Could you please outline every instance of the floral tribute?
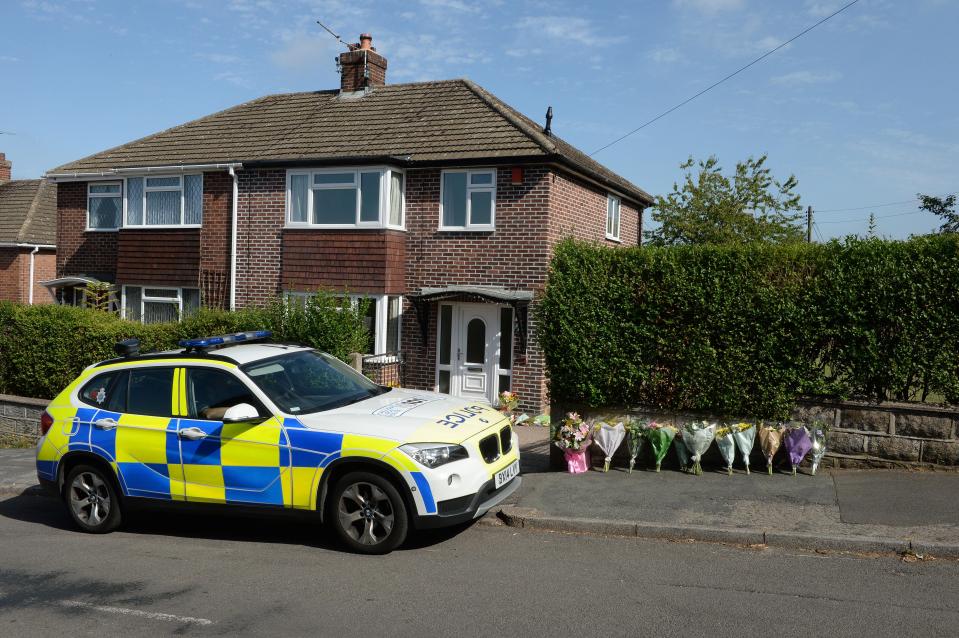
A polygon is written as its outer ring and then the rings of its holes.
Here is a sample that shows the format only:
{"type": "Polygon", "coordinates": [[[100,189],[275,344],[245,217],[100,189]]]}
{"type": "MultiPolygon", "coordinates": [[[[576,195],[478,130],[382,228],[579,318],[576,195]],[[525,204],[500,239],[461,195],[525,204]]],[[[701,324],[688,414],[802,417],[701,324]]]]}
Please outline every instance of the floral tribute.
{"type": "Polygon", "coordinates": [[[591,442],[591,429],[577,412],[569,412],[556,430],[554,442],[564,453],[569,473],[574,474],[586,472],[589,466],[588,448],[591,442]]]}

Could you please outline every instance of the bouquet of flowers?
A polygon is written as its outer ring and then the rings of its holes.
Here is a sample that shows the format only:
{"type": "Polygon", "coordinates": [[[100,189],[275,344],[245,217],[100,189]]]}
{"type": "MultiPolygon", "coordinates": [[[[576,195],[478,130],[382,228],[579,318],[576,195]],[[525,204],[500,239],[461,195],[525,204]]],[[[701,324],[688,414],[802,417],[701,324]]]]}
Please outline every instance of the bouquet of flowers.
{"type": "Polygon", "coordinates": [[[781,424],[769,424],[764,422],[759,426],[758,435],[761,448],[767,460],[767,471],[770,476],[773,472],[773,458],[781,445],[783,432],[781,424]]]}
{"type": "Polygon", "coordinates": [[[529,420],[528,414],[515,414],[514,412],[519,403],[520,398],[518,393],[508,391],[504,391],[499,394],[500,411],[507,415],[512,425],[517,425],[529,420]]]}
{"type": "Polygon", "coordinates": [[[735,426],[725,426],[718,428],[715,432],[715,439],[718,447],[723,458],[726,462],[727,470],[729,475],[733,475],[733,463],[735,458],[736,444],[733,434],[733,430],[735,426]]]}
{"type": "Polygon", "coordinates": [[[656,472],[660,472],[661,463],[669,449],[678,429],[669,424],[662,424],[655,422],[650,422],[644,432],[646,438],[649,443],[654,455],[656,472]]]}
{"type": "Polygon", "coordinates": [[[623,422],[619,422],[614,425],[604,422],[597,422],[594,427],[594,431],[593,438],[598,447],[604,452],[605,456],[604,467],[603,471],[608,472],[612,457],[621,444],[626,435],[626,431],[623,422]]]}
{"type": "Polygon", "coordinates": [[[680,469],[683,472],[687,472],[691,466],[691,459],[687,448],[682,437],[683,434],[681,430],[678,430],[674,439],[672,446],[676,453],[680,469]]]}
{"type": "Polygon", "coordinates": [[[569,412],[557,428],[554,441],[558,447],[564,450],[564,454],[567,464],[569,473],[576,474],[588,471],[589,466],[588,447],[591,442],[590,435],[591,429],[576,412],[569,412]]]}
{"type": "Polygon", "coordinates": [[[825,422],[818,420],[813,422],[812,427],[812,438],[811,457],[812,461],[811,472],[814,476],[826,451],[826,444],[829,428],[825,422]]]}
{"type": "Polygon", "coordinates": [[[590,444],[590,430],[589,426],[585,424],[581,416],[575,412],[569,412],[562,421],[556,432],[555,441],[556,445],[564,450],[579,450],[586,447],[590,444]]]}
{"type": "Polygon", "coordinates": [[[812,446],[812,440],[809,431],[801,423],[787,428],[783,438],[783,443],[790,460],[792,469],[792,475],[796,475],[798,467],[812,446]]]}
{"type": "Polygon", "coordinates": [[[708,449],[714,438],[717,427],[715,423],[708,423],[704,421],[694,421],[684,425],[683,430],[683,441],[690,453],[693,464],[692,469],[693,473],[697,475],[702,475],[701,460],[702,455],[708,449]]]}
{"type": "Polygon", "coordinates": [[[642,449],[642,445],[645,439],[644,433],[648,425],[647,421],[631,417],[627,417],[624,422],[624,426],[626,433],[626,437],[629,455],[629,462],[628,473],[632,472],[636,460],[642,449]]]}
{"type": "Polygon", "coordinates": [[[732,435],[743,459],[747,475],[750,474],[750,455],[754,445],[756,434],[756,428],[754,424],[742,422],[730,427],[732,430],[732,435]]]}
{"type": "Polygon", "coordinates": [[[532,424],[536,426],[543,426],[547,427],[551,425],[551,419],[550,415],[546,414],[540,414],[532,419],[532,424]]]}

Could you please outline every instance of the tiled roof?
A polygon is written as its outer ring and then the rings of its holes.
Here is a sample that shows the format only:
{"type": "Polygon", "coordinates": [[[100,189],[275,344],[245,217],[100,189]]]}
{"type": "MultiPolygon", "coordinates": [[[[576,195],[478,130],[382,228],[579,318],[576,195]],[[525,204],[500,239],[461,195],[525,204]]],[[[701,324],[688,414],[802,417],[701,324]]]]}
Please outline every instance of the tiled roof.
{"type": "Polygon", "coordinates": [[[50,174],[99,172],[118,168],[238,162],[292,162],[379,159],[396,156],[415,164],[516,158],[558,161],[643,202],[652,201],[648,194],[558,138],[544,135],[538,125],[467,79],[432,82],[384,85],[361,97],[340,97],[338,90],[269,95],[53,169],[50,174]]]}
{"type": "Polygon", "coordinates": [[[0,183],[0,243],[20,243],[50,245],[56,244],[56,185],[46,180],[36,179],[32,180],[16,180],[0,183]]]}

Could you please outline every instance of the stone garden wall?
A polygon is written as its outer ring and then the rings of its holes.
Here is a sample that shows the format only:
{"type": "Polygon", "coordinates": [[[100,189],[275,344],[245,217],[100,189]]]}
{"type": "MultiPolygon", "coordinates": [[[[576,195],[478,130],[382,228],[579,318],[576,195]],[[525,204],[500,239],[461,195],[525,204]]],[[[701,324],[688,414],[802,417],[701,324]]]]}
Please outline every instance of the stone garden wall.
{"type": "Polygon", "coordinates": [[[49,401],[47,400],[0,394],[0,439],[11,438],[33,441],[39,438],[39,421],[42,413],[49,401]]]}
{"type": "MultiPolygon", "coordinates": [[[[959,440],[957,436],[958,409],[907,403],[873,403],[806,400],[799,403],[792,415],[794,419],[807,424],[820,419],[831,426],[823,467],[862,468],[916,468],[921,467],[959,469],[959,440]]],[[[682,421],[713,418],[708,415],[669,413],[637,407],[628,409],[616,408],[592,409],[574,405],[553,404],[550,411],[554,419],[559,419],[568,411],[575,410],[587,419],[611,419],[619,415],[628,414],[659,420],[682,421]]],[[[564,467],[561,451],[551,445],[551,464],[558,469],[564,467]]],[[[720,463],[718,454],[714,445],[704,458],[704,465],[711,462],[720,463]]],[[[756,445],[751,462],[755,468],[766,467],[756,445]]],[[[625,463],[625,445],[616,457],[625,463]]],[[[675,463],[672,452],[663,465],[675,463]]],[[[603,463],[597,454],[593,454],[594,465],[603,463]]]]}

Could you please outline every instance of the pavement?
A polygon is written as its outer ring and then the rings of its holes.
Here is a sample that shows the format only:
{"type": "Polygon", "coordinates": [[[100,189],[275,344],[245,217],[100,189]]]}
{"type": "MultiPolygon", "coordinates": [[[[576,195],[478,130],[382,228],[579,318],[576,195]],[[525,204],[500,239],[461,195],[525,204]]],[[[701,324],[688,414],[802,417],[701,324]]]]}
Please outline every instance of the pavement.
{"type": "MultiPolygon", "coordinates": [[[[821,470],[817,475],[776,473],[772,477],[761,471],[748,475],[740,471],[729,477],[724,470],[708,470],[701,477],[667,470],[658,473],[640,468],[629,474],[617,467],[607,473],[592,471],[578,476],[549,470],[549,445],[547,428],[520,425],[517,429],[520,439],[524,480],[522,488],[482,522],[551,531],[770,546],[833,551],[930,554],[937,557],[959,557],[959,473],[949,472],[878,470],[821,470]]],[[[39,495],[31,449],[0,449],[0,495],[39,495]]]]}

